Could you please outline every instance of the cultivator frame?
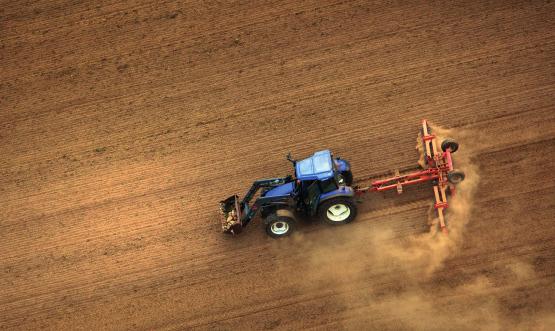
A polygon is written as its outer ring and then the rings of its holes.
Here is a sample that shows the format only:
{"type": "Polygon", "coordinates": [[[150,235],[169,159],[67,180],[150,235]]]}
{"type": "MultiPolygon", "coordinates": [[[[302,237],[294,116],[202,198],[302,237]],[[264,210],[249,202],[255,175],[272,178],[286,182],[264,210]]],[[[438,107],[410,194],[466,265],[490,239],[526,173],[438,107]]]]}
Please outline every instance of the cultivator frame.
{"type": "MultiPolygon", "coordinates": [[[[355,194],[359,196],[370,191],[379,192],[395,189],[399,195],[403,192],[403,187],[409,185],[432,181],[435,200],[434,207],[437,211],[439,222],[439,227],[444,234],[448,234],[444,213],[444,210],[449,207],[445,190],[449,189],[451,196],[455,194],[455,185],[464,179],[464,173],[454,169],[453,165],[452,154],[458,149],[458,145],[454,140],[448,139],[444,140],[441,144],[441,149],[438,148],[437,137],[431,130],[430,126],[426,120],[422,120],[422,127],[419,139],[423,147],[421,150],[424,159],[423,170],[401,175],[397,169],[393,177],[373,181],[370,186],[362,187],[355,186],[355,194]]],[[[359,182],[367,181],[372,177],[359,179],[359,182]]]]}

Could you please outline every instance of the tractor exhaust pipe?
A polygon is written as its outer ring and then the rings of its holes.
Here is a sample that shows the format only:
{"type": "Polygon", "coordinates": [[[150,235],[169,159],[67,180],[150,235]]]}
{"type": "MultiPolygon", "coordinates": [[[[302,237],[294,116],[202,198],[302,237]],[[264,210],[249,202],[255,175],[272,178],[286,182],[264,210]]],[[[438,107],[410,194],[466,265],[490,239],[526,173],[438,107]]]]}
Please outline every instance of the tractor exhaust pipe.
{"type": "Polygon", "coordinates": [[[241,214],[241,210],[239,201],[239,197],[237,195],[233,195],[222,201],[220,201],[220,209],[222,228],[223,233],[230,233],[234,235],[239,234],[242,230],[241,214]]]}

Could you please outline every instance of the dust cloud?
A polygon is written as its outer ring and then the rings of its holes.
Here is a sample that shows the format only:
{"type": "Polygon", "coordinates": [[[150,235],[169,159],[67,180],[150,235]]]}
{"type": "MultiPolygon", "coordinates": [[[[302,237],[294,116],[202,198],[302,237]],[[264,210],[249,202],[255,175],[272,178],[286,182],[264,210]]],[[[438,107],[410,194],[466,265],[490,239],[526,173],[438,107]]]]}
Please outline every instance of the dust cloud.
{"type": "MultiPolygon", "coordinates": [[[[442,129],[434,125],[434,130],[439,137],[457,138],[461,146],[454,156],[456,168],[465,172],[466,179],[457,186],[455,195],[449,198],[449,207],[446,213],[449,230],[448,237],[439,231],[434,217],[430,218],[430,231],[410,236],[400,235],[385,222],[370,224],[366,222],[355,222],[349,226],[329,228],[319,231],[316,236],[300,233],[287,240],[278,241],[272,246],[283,265],[279,265],[279,272],[287,272],[296,282],[296,290],[311,292],[323,288],[331,290],[339,305],[345,308],[341,315],[342,325],[345,329],[408,330],[517,330],[525,329],[548,330],[548,326],[554,326],[554,315],[537,316],[525,323],[505,318],[496,295],[495,276],[479,276],[451,284],[440,276],[450,272],[444,268],[445,261],[456,255],[463,245],[465,227],[478,216],[473,214],[474,197],[480,182],[478,165],[473,158],[475,151],[473,146],[478,146],[480,137],[475,132],[454,131],[442,129]]],[[[504,268],[515,287],[533,276],[533,267],[523,262],[517,261],[504,268]]]]}

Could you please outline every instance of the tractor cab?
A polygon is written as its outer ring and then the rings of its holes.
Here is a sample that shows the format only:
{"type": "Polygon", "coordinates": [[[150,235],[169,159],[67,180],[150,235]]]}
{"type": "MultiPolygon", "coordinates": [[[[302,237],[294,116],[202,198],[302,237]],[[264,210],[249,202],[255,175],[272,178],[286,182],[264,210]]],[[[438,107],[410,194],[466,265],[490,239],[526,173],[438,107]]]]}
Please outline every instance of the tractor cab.
{"type": "Polygon", "coordinates": [[[315,153],[308,158],[295,162],[295,174],[297,179],[301,181],[310,180],[325,180],[334,177],[335,170],[334,164],[330,150],[324,150],[315,153]]]}
{"type": "Polygon", "coordinates": [[[337,194],[343,195],[345,194],[349,195],[352,190],[348,185],[342,173],[347,171],[350,173],[349,165],[347,161],[338,158],[334,160],[332,154],[328,149],[314,153],[311,157],[295,162],[295,175],[297,182],[299,195],[298,197],[299,201],[309,215],[316,215],[319,204],[321,201],[337,194]]]}
{"type": "Polygon", "coordinates": [[[295,172],[295,179],[278,186],[270,188],[262,193],[263,198],[280,198],[293,197],[298,203],[297,208],[309,215],[314,215],[317,213],[319,204],[323,201],[337,195],[345,196],[351,196],[353,189],[349,187],[352,177],[350,174],[350,166],[348,162],[339,158],[334,159],[330,150],[323,150],[315,153],[311,156],[302,160],[297,161],[292,159],[289,154],[288,159],[294,164],[295,172]]]}
{"type": "Polygon", "coordinates": [[[335,188],[342,185],[350,186],[352,182],[352,177],[349,162],[338,157],[333,159],[331,151],[327,150],[323,150],[315,153],[310,157],[299,161],[295,161],[295,176],[297,180],[302,182],[319,181],[323,183],[328,189],[335,184],[335,188]]]}
{"type": "Polygon", "coordinates": [[[288,159],[295,164],[295,175],[297,179],[302,181],[311,180],[325,181],[334,177],[338,185],[342,185],[351,186],[353,180],[350,163],[347,161],[338,157],[334,159],[330,150],[324,150],[314,153],[311,157],[298,161],[294,161],[288,155],[288,159]]]}
{"type": "Polygon", "coordinates": [[[294,165],[295,171],[295,180],[270,189],[263,193],[263,197],[271,197],[301,194],[303,199],[312,199],[317,196],[323,191],[328,192],[336,189],[343,184],[343,179],[337,172],[336,166],[332,159],[331,151],[325,150],[316,153],[308,158],[298,161],[293,160],[289,158],[294,165]]]}

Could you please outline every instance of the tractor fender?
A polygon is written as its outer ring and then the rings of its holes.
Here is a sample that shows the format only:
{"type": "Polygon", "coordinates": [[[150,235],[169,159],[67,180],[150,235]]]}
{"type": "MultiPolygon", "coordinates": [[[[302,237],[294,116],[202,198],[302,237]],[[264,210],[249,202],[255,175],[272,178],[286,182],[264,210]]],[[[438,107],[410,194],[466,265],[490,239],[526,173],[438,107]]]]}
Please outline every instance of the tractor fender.
{"type": "MultiPolygon", "coordinates": [[[[276,212],[269,215],[275,214],[278,217],[286,217],[290,218],[294,220],[296,219],[294,212],[292,210],[285,208],[279,208],[274,211],[276,212]]],[[[267,217],[263,219],[263,222],[266,226],[269,222],[268,217],[267,217]]]]}
{"type": "Polygon", "coordinates": [[[338,197],[347,197],[352,198],[355,194],[354,189],[353,191],[352,187],[346,186],[342,186],[336,190],[323,194],[320,197],[319,204],[330,199],[338,197]]]}
{"type": "Polygon", "coordinates": [[[295,219],[295,216],[292,210],[286,209],[278,209],[277,208],[276,213],[278,216],[282,216],[289,217],[295,219]]]}

